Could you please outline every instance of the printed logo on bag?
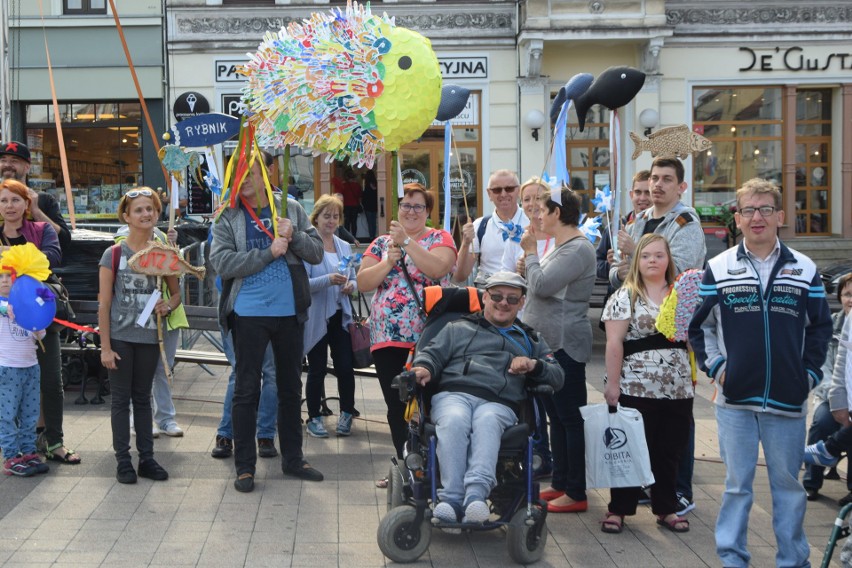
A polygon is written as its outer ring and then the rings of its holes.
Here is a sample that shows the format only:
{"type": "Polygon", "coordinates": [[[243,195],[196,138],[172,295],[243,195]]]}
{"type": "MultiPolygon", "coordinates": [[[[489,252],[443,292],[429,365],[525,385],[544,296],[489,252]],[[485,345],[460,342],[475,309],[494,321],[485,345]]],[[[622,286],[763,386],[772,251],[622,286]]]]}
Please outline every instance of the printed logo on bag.
{"type": "Polygon", "coordinates": [[[609,427],[604,431],[604,443],[608,450],[615,450],[620,448],[627,444],[627,437],[625,432],[621,429],[609,427]]]}

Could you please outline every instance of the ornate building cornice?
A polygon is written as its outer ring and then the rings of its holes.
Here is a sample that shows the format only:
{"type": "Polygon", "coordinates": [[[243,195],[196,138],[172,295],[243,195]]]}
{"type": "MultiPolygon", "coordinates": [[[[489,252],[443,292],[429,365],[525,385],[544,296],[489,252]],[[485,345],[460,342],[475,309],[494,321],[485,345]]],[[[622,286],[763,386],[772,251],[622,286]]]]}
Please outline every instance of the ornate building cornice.
{"type": "Polygon", "coordinates": [[[743,26],[756,24],[765,25],[801,25],[824,24],[852,24],[852,6],[844,5],[829,6],[800,7],[792,8],[773,7],[729,8],[692,8],[666,9],[667,24],[673,26],[743,26]]]}
{"type": "MultiPolygon", "coordinates": [[[[437,14],[396,15],[395,20],[397,25],[425,33],[439,31],[448,31],[456,33],[461,30],[487,31],[490,35],[495,32],[514,33],[514,23],[512,14],[489,12],[460,13],[437,14]]],[[[291,17],[287,16],[277,17],[213,17],[185,16],[177,16],[177,34],[186,40],[193,36],[262,34],[268,31],[276,31],[294,21],[301,21],[303,17],[291,17]]]]}

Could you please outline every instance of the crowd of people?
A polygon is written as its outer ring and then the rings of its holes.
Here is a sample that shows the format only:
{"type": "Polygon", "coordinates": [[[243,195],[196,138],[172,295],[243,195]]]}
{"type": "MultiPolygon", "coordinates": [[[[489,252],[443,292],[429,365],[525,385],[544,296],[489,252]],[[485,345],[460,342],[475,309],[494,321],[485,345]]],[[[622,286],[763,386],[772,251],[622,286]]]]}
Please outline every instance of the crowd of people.
{"type": "MultiPolygon", "coordinates": [[[[234,459],[236,491],[253,491],[257,457],[280,457],[283,475],[317,483],[324,477],[303,455],[303,435],[329,437],[322,404],[329,351],[341,404],[334,434],[349,437],[355,429],[355,382],[349,326],[353,321],[352,294],[371,294],[371,353],[387,409],[386,417],[396,457],[402,459],[408,430],[404,406],[391,382],[403,369],[425,326],[423,292],[426,287],[472,284],[483,291],[483,312],[447,327],[427,345],[419,345],[412,365],[419,383],[434,387],[433,411],[443,483],[433,514],[446,521],[486,521],[499,435],[515,422],[524,379],[551,384],[555,394],[535,397],[550,425],[536,435],[537,478],[551,480],[541,494],[550,513],[582,513],[588,510],[582,407],[588,403],[586,365],[593,356],[589,304],[597,274],[608,279],[610,289],[601,319],[606,335],[604,394],[607,405],[635,408],[643,418],[654,485],[612,489],[601,531],[619,534],[647,491],[657,524],[676,533],[689,531],[695,429],[693,407],[696,363],[718,387],[715,408],[721,454],[727,473],[716,530],[717,552],[725,567],[749,565],[746,537],[759,446],[763,447],[772,496],[779,565],[806,566],[809,552],[802,524],[807,499],[817,498],[824,474],[852,444],[849,402],[852,359],[846,356],[852,304],[852,275],[843,278],[836,294],[844,309],[832,319],[814,262],[781,242],[776,234],[784,219],[779,188],[767,180],[752,179],[738,189],[736,221],[743,242],[708,260],[699,215],[680,200],[687,186],[680,160],[660,157],[631,181],[632,210],[596,249],[580,228],[582,199],[568,187],[553,188],[537,177],[522,184],[515,173],[501,168],[490,175],[486,191],[494,212],[464,224],[458,248],[451,234],[426,224],[435,205],[433,192],[418,183],[407,184],[387,233],[373,237],[358,265],[349,243],[338,236],[342,223],[354,234],[362,189],[348,169],[331,194],[318,198],[310,217],[290,194],[267,193],[263,173],[271,159],[264,153],[252,154],[234,207],[225,208],[211,229],[210,265],[217,275],[219,325],[232,371],[212,457],[234,459]],[[704,268],[700,303],[689,324],[689,341],[669,342],[655,327],[656,318],[679,273],[704,268]],[[805,447],[807,396],[819,383],[817,411],[805,447]],[[307,359],[307,422],[301,424],[302,364],[307,359]],[[810,464],[802,484],[797,478],[804,459],[810,464]]],[[[176,330],[186,325],[177,278],[167,277],[160,289],[154,277],[137,272],[127,261],[154,240],[176,241],[155,228],[163,206],[157,192],[140,186],[122,196],[117,216],[128,228],[99,262],[101,359],[110,376],[116,479],[131,484],[141,477],[165,481],[169,474],[154,460],[154,435],[181,436],[159,352],[158,337],[166,337],[167,363],[173,364],[176,330]],[[131,431],[135,431],[138,463],[134,469],[131,456],[131,431]]],[[[15,345],[0,352],[0,441],[7,475],[31,475],[48,470],[37,451],[50,460],[75,465],[81,457],[64,445],[58,331],[51,328],[33,334],[17,328],[12,310],[0,311],[0,345],[15,345]]],[[[56,267],[71,237],[54,199],[25,187],[30,151],[20,142],[0,145],[2,245],[35,244],[56,267]]],[[[0,273],[0,297],[8,294],[9,276],[0,273]]]]}

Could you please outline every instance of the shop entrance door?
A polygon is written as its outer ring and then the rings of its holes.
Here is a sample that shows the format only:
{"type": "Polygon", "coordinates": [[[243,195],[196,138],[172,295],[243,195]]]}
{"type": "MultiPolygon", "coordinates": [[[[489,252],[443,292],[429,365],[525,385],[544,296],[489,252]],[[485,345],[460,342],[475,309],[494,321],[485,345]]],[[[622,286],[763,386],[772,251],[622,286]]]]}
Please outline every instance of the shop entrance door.
{"type": "MultiPolygon", "coordinates": [[[[433,195],[435,204],[430,216],[429,223],[432,227],[442,227],[445,197],[444,186],[444,142],[428,140],[406,145],[399,152],[403,183],[419,183],[428,188],[433,195]]],[[[478,146],[459,144],[453,151],[450,164],[450,185],[451,189],[450,216],[450,226],[455,234],[467,219],[465,205],[466,200],[467,210],[472,218],[481,215],[478,194],[479,150],[478,146]]],[[[388,184],[388,203],[396,203],[395,189],[388,184]]],[[[391,160],[387,160],[388,168],[392,167],[391,160]]],[[[389,170],[387,180],[393,179],[389,170]]]]}

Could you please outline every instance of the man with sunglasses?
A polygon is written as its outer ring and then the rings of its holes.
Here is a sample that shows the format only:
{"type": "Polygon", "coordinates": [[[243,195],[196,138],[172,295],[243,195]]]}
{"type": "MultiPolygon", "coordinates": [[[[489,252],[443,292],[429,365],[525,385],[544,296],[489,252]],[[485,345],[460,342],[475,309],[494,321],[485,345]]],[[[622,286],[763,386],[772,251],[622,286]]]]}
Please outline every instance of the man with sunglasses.
{"type": "Polygon", "coordinates": [[[516,424],[521,403],[527,397],[526,382],[551,385],[556,391],[563,386],[564,376],[550,349],[540,335],[516,318],[524,303],[527,282],[517,273],[501,271],[491,276],[485,284],[482,312],[469,315],[449,324],[415,355],[412,370],[421,386],[433,381],[437,386],[437,393],[432,399],[432,419],[436,426],[437,448],[442,485],[438,492],[439,502],[434,511],[435,516],[446,522],[484,522],[491,516],[486,500],[496,483],[495,470],[501,436],[507,427],[516,424]]]}
{"type": "Polygon", "coordinates": [[[261,388],[262,364],[267,346],[271,344],[275,363],[278,392],[278,430],[283,475],[309,481],[321,481],[324,476],[305,461],[302,450],[303,435],[301,423],[301,374],[303,329],[310,302],[310,287],[304,262],[317,265],[323,258],[322,240],[299,203],[285,195],[273,195],[274,203],[270,203],[263,176],[263,159],[258,153],[249,157],[249,172],[241,186],[235,207],[225,209],[213,227],[213,242],[210,254],[210,263],[223,281],[219,302],[219,323],[224,332],[232,331],[236,366],[232,408],[236,478],[234,485],[236,490],[247,493],[253,490],[257,456],[255,442],[257,411],[261,388]],[[286,214],[282,208],[282,201],[286,199],[286,214]]]}
{"type": "Polygon", "coordinates": [[[462,240],[458,255],[457,268],[453,276],[454,282],[464,282],[471,274],[474,264],[478,263],[478,270],[474,284],[481,289],[490,275],[501,270],[504,250],[508,241],[519,242],[524,230],[529,224],[529,220],[519,206],[519,179],[515,172],[501,168],[490,175],[487,192],[495,208],[493,215],[487,215],[466,223],[462,230],[462,240]]]}
{"type": "Polygon", "coordinates": [[[776,234],[786,215],[781,208],[781,192],[773,182],[755,178],[745,183],[737,192],[736,226],[743,232],[743,242],[710,259],[699,292],[703,300],[689,325],[689,340],[700,366],[719,387],[715,402],[720,455],[726,467],[725,488],[715,530],[717,552],[723,566],[742,567],[750,565],[751,556],[746,546],[759,446],[763,447],[772,500],[772,524],[777,543],[776,566],[809,566],[809,545],[803,526],[806,507],[806,493],[798,479],[804,453],[808,394],[822,379],[822,369],[833,327],[820,276],[812,260],[780,242],[776,234]]]}

